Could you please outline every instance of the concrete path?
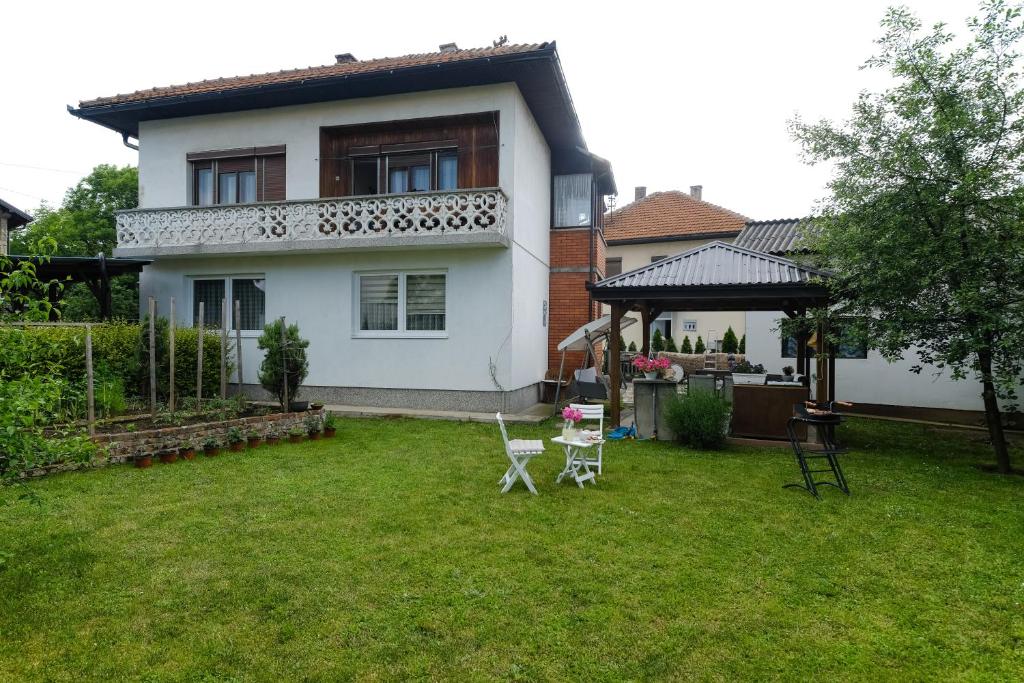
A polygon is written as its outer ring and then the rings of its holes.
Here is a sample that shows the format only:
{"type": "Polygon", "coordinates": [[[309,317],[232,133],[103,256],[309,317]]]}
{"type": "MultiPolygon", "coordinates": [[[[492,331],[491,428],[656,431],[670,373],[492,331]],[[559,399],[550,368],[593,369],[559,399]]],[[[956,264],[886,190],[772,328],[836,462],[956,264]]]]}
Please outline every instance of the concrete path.
{"type": "MultiPolygon", "coordinates": [[[[494,413],[419,409],[336,405],[328,404],[324,408],[337,416],[352,417],[403,417],[425,419],[492,423],[496,420],[494,413]]],[[[502,417],[507,424],[538,424],[552,415],[553,405],[538,403],[519,413],[503,413],[502,417]]]]}

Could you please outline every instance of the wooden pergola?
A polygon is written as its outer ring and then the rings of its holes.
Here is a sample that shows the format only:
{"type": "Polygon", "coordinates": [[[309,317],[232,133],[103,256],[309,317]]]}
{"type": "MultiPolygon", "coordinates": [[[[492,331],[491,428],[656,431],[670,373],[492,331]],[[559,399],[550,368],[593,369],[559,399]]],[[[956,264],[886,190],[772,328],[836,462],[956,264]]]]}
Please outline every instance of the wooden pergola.
{"type": "MultiPolygon", "coordinates": [[[[662,313],[668,311],[781,311],[791,318],[802,318],[809,309],[826,307],[829,302],[829,292],[824,282],[829,273],[801,265],[791,260],[716,241],[587,286],[594,300],[610,305],[612,326],[609,332],[611,421],[616,426],[620,425],[621,372],[618,360],[622,351],[619,321],[628,312],[635,311],[641,314],[643,337],[642,353],[650,353],[650,323],[662,313]]],[[[823,323],[816,331],[818,340],[815,395],[817,400],[834,400],[834,354],[824,347],[827,333],[823,323]]],[[[809,359],[805,350],[809,334],[805,329],[797,337],[797,372],[809,375],[809,359]]]]}

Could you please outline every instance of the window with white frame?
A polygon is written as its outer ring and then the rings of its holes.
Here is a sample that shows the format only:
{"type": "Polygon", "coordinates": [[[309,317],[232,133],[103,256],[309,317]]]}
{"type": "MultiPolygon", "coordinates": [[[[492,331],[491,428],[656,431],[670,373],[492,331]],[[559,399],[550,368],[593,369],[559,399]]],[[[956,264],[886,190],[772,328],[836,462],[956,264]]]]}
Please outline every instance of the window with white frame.
{"type": "Polygon", "coordinates": [[[222,324],[222,315],[226,315],[228,328],[246,331],[261,331],[265,325],[265,280],[263,276],[247,276],[236,276],[197,277],[192,279],[192,320],[194,326],[200,326],[199,313],[201,303],[203,310],[202,324],[207,327],[219,328],[222,324]],[[236,300],[239,308],[238,320],[234,314],[236,300]],[[224,302],[229,302],[224,312],[224,302]]]}
{"type": "Polygon", "coordinates": [[[446,274],[442,272],[390,272],[386,273],[365,273],[357,274],[356,290],[358,299],[356,308],[358,312],[357,334],[369,336],[442,336],[446,331],[446,274]]]}
{"type": "Polygon", "coordinates": [[[683,323],[682,328],[684,332],[697,332],[697,320],[684,320],[683,323]]]}

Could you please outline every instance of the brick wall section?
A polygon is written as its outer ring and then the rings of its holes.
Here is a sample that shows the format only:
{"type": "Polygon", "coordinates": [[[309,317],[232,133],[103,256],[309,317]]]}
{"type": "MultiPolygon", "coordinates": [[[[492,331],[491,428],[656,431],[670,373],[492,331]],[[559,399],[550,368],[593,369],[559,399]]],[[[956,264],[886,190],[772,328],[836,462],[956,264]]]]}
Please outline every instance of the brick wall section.
{"type": "Polygon", "coordinates": [[[275,430],[283,439],[287,439],[287,431],[296,426],[305,428],[305,419],[312,414],[322,418],[326,411],[322,409],[302,412],[276,413],[238,418],[224,421],[196,424],[142,431],[105,434],[98,434],[91,438],[101,450],[101,454],[90,463],[56,463],[29,472],[27,476],[38,476],[54,472],[128,462],[138,455],[156,455],[161,451],[177,448],[185,441],[191,441],[197,451],[201,451],[203,442],[211,436],[217,438],[226,449],[228,430],[239,427],[247,438],[249,431],[257,432],[262,437],[275,430]]]}
{"type": "MultiPolygon", "coordinates": [[[[560,353],[557,349],[558,343],[582,325],[600,315],[600,305],[590,305],[586,284],[590,278],[586,271],[590,265],[590,230],[551,230],[549,311],[548,358],[549,368],[557,370],[560,360],[560,353]],[[560,272],[560,269],[574,269],[570,272],[560,272]]],[[[603,277],[606,246],[602,237],[597,233],[594,258],[595,278],[603,277]]],[[[566,355],[566,374],[581,366],[585,352],[571,352],[566,355]]],[[[598,353],[600,362],[601,352],[599,348],[598,353]]]]}

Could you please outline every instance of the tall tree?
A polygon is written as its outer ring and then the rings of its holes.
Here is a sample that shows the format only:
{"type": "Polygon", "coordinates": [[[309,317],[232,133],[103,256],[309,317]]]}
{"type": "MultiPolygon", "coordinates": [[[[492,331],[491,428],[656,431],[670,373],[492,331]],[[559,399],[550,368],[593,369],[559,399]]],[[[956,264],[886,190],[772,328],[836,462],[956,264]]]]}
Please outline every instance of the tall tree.
{"type": "Polygon", "coordinates": [[[977,378],[999,472],[1011,472],[1010,458],[1002,426],[999,399],[1012,402],[1021,379],[1024,332],[1024,97],[1020,86],[1018,44],[1023,34],[1020,8],[998,0],[989,0],[980,5],[980,16],[969,21],[970,40],[957,44],[943,23],[926,30],[906,8],[891,9],[884,18],[876,55],[865,66],[890,73],[894,85],[880,93],[861,93],[845,123],[792,121],[792,131],[810,162],[831,161],[835,171],[808,240],[835,276],[830,283],[839,301],[832,314],[852,317],[885,357],[896,358],[914,348],[923,363],[949,369],[954,379],[977,378]]]}
{"type": "MultiPolygon", "coordinates": [[[[99,165],[66,193],[61,206],[56,209],[43,205],[34,212],[36,219],[24,229],[13,234],[11,240],[11,253],[30,253],[31,245],[44,238],[53,239],[57,245],[55,256],[95,256],[101,252],[110,257],[116,244],[116,211],[132,208],[138,205],[138,173],[135,167],[127,166],[99,165]]],[[[64,291],[60,305],[64,319],[71,321],[98,319],[99,307],[95,297],[84,283],[68,286],[64,291]]],[[[114,317],[135,318],[138,314],[137,275],[123,275],[111,279],[111,289],[114,317]]]]}

